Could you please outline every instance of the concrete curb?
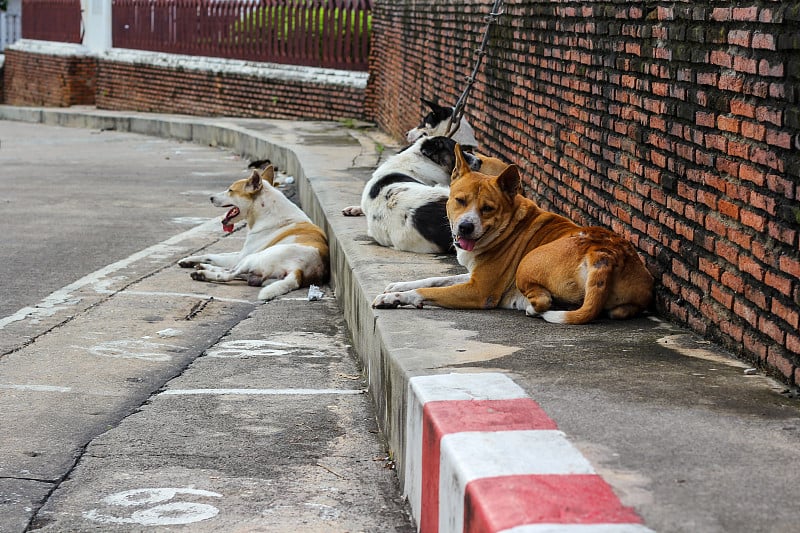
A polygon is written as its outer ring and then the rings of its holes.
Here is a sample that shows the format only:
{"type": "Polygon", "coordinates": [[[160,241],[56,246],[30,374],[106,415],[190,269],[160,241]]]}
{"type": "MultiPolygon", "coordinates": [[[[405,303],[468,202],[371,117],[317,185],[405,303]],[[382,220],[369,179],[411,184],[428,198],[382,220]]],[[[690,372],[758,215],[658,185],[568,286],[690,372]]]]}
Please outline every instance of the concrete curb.
{"type": "MultiPolygon", "coordinates": [[[[463,330],[458,333],[459,354],[431,360],[408,344],[409,331],[416,338],[427,335],[448,342],[446,331],[425,331],[430,320],[404,312],[401,319],[381,320],[382,312],[371,309],[372,296],[385,286],[386,271],[376,274],[376,269],[395,268],[397,279],[441,275],[441,260],[380,248],[380,257],[364,252],[362,226],[339,215],[343,206],[357,204],[370,168],[354,164],[365,149],[356,142],[326,148],[325,139],[297,133],[291,123],[262,120],[215,119],[109,112],[86,108],[55,109],[0,106],[0,119],[74,127],[116,130],[224,146],[252,159],[267,157],[297,180],[300,200],[309,216],[328,233],[334,286],[369,381],[379,420],[393,450],[405,492],[421,532],[442,532],[629,532],[650,532],[632,510],[623,506],[614,493],[532,399],[506,375],[495,373],[440,374],[448,368],[472,360],[485,360],[513,353],[514,349],[465,340],[463,330]]],[[[353,136],[340,125],[328,124],[327,139],[332,131],[353,136]]]]}
{"type": "Polygon", "coordinates": [[[550,532],[606,531],[649,532],[632,509],[623,506],[612,490],[546,414],[523,390],[504,374],[494,373],[415,376],[409,382],[405,493],[422,532],[550,532]]]}

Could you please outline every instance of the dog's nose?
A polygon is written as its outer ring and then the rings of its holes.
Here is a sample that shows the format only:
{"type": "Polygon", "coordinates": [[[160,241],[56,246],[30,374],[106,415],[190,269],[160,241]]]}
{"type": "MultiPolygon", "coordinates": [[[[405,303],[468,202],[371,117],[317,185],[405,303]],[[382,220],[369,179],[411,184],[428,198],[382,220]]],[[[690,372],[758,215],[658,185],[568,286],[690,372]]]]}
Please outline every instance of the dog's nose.
{"type": "Polygon", "coordinates": [[[468,221],[464,221],[458,224],[459,236],[467,236],[471,235],[474,231],[475,227],[473,223],[468,221]]]}

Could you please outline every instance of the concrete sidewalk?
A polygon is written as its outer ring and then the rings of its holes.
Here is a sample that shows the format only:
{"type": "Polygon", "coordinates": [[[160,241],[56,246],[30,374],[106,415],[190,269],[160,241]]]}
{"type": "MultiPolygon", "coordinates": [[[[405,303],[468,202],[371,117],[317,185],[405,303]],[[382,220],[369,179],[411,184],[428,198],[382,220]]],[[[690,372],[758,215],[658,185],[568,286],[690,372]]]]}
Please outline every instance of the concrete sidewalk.
{"type": "Polygon", "coordinates": [[[453,258],[403,253],[374,245],[366,235],[365,219],[342,217],[341,208],[359,203],[362,185],[392,142],[379,132],[332,123],[186,117],[97,111],[91,108],[41,109],[0,106],[0,119],[133,132],[224,146],[252,159],[268,158],[297,180],[301,205],[329,234],[334,287],[366,373],[379,418],[397,460],[400,477],[418,522],[428,531],[503,531],[523,524],[594,523],[597,531],[640,531],[646,527],[663,531],[780,531],[790,529],[800,518],[792,486],[800,474],[800,438],[800,406],[790,391],[760,375],[744,374],[745,366],[709,344],[655,316],[621,322],[603,321],[584,327],[555,326],[508,311],[373,310],[369,304],[388,282],[461,272],[453,258]]]}

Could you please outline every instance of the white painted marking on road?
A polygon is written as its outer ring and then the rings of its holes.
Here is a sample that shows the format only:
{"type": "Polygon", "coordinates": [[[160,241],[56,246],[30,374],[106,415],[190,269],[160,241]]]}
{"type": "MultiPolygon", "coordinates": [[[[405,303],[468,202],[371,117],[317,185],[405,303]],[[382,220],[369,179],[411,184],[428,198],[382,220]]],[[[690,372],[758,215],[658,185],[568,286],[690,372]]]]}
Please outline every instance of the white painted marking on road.
{"type": "Polygon", "coordinates": [[[155,503],[159,503],[173,499],[176,495],[183,494],[210,497],[223,497],[218,493],[204,490],[187,488],[140,488],[116,493],[108,496],[101,501],[110,505],[129,506],[140,506],[155,503]]]}
{"type": "MultiPolygon", "coordinates": [[[[129,516],[115,516],[102,513],[98,509],[82,512],[83,518],[97,522],[109,524],[138,524],[148,526],[157,526],[189,524],[213,518],[219,513],[219,509],[211,505],[201,503],[181,501],[157,505],[132,512],[129,516]]],[[[169,501],[180,495],[221,498],[221,494],[209,491],[187,488],[144,488],[115,493],[103,499],[101,503],[111,506],[123,507],[144,506],[169,501]]]]}
{"type": "Polygon", "coordinates": [[[259,340],[239,340],[223,342],[206,352],[206,356],[212,358],[241,359],[260,356],[279,356],[291,354],[291,350],[285,348],[292,348],[292,345],[280,342],[259,340]]]}
{"type": "Polygon", "coordinates": [[[24,307],[13,314],[0,319],[0,330],[13,323],[28,319],[37,324],[40,319],[52,316],[58,312],[79,303],[82,298],[76,297],[72,293],[87,287],[92,287],[97,292],[102,294],[109,293],[107,278],[112,274],[140,260],[153,257],[165,257],[178,251],[187,249],[178,245],[183,241],[193,237],[218,231],[218,221],[212,220],[174,236],[162,242],[144,249],[85,276],[72,283],[53,292],[33,307],[24,307]]]}
{"type": "Polygon", "coordinates": [[[160,395],[182,396],[185,395],[262,395],[269,396],[292,395],[354,395],[367,393],[367,389],[303,389],[298,389],[173,389],[162,392],[160,395]]]}
{"type": "Polygon", "coordinates": [[[87,350],[93,355],[105,357],[124,359],[138,359],[156,362],[162,362],[171,360],[172,356],[164,352],[171,350],[186,350],[186,347],[167,344],[156,343],[145,340],[130,339],[126,340],[107,341],[92,347],[88,348],[77,346],[72,347],[87,350]]]}
{"type": "Polygon", "coordinates": [[[44,385],[28,385],[6,384],[0,384],[0,389],[29,391],[42,392],[71,392],[71,387],[64,387],[44,385]]]}
{"type": "Polygon", "coordinates": [[[247,339],[222,342],[207,351],[206,356],[214,358],[245,358],[263,356],[293,356],[301,358],[340,357],[342,351],[348,347],[339,336],[333,336],[316,332],[294,331],[296,332],[278,332],[271,334],[270,338],[253,340],[247,339]]]}

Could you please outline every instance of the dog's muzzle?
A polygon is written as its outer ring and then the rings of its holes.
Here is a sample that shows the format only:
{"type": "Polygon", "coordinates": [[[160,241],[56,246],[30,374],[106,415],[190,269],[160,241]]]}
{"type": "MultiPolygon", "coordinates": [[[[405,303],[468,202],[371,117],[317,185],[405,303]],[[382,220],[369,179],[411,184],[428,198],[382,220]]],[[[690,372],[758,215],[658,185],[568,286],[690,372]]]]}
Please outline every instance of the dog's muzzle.
{"type": "Polygon", "coordinates": [[[457,233],[454,237],[454,245],[466,251],[471,251],[474,249],[477,239],[474,238],[475,226],[473,222],[467,221],[463,221],[458,224],[457,233]]]}

